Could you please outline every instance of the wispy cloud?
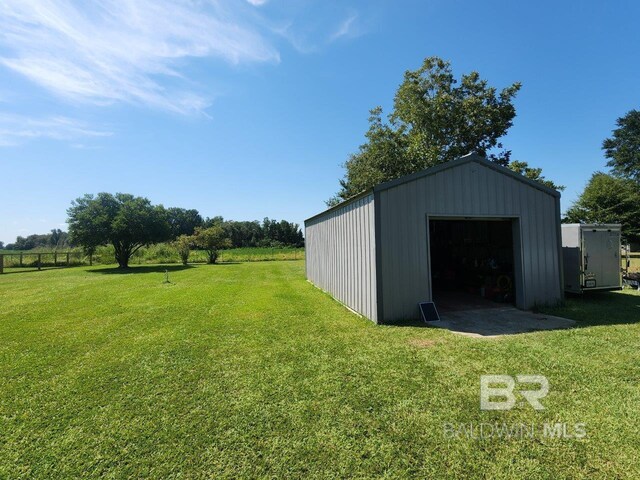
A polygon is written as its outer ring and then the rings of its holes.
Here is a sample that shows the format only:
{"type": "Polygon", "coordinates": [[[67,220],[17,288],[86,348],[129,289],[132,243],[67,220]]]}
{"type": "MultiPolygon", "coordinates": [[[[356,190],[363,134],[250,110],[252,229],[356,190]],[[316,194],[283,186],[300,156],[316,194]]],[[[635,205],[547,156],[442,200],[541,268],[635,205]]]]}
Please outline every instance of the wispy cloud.
{"type": "Polygon", "coordinates": [[[340,23],[339,27],[329,36],[330,41],[334,41],[342,37],[351,37],[356,36],[360,33],[356,27],[356,20],[358,19],[358,15],[356,13],[352,13],[340,23]]]}
{"type": "Polygon", "coordinates": [[[317,52],[320,48],[320,43],[317,42],[309,38],[308,32],[299,32],[293,21],[288,21],[283,25],[281,25],[272,27],[272,31],[283,38],[298,52],[302,54],[309,54],[317,52]]]}
{"type": "Polygon", "coordinates": [[[113,133],[106,131],[93,129],[86,124],[70,118],[62,116],[53,116],[42,118],[34,118],[21,115],[0,113],[0,146],[17,146],[28,140],[42,138],[58,140],[75,140],[80,138],[99,137],[107,137],[113,133]]]}
{"type": "MultiPolygon", "coordinates": [[[[233,64],[244,62],[279,62],[279,53],[258,31],[219,1],[161,0],[105,0],[98,2],[63,0],[3,0],[0,4],[0,44],[3,48],[0,63],[48,90],[66,99],[100,105],[116,102],[136,103],[186,114],[202,111],[210,105],[210,94],[201,92],[181,71],[185,58],[215,57],[233,64]]],[[[249,0],[257,6],[263,0],[249,0]]]]}
{"type": "MultiPolygon", "coordinates": [[[[235,0],[0,0],[0,75],[3,69],[16,73],[56,97],[72,103],[76,107],[83,105],[103,106],[118,103],[133,104],[183,114],[205,115],[216,94],[211,85],[217,79],[198,77],[191,68],[193,59],[216,59],[230,65],[280,62],[280,57],[275,45],[279,37],[287,39],[295,49],[304,54],[317,52],[338,39],[354,37],[363,33],[363,20],[358,13],[322,0],[311,0],[303,5],[296,0],[248,0],[239,2],[235,0]],[[268,3],[269,9],[256,8],[268,3]]],[[[40,102],[44,109],[32,115],[0,113],[0,146],[19,145],[31,139],[44,138],[65,141],[75,148],[100,148],[90,138],[107,136],[111,134],[70,117],[66,106],[64,115],[51,114],[51,104],[40,102]]],[[[19,104],[15,90],[0,89],[0,103],[4,112],[19,104]]]]}
{"type": "Polygon", "coordinates": [[[315,0],[308,0],[303,7],[299,5],[293,6],[291,1],[286,2],[286,6],[280,6],[281,17],[279,22],[272,24],[271,28],[272,32],[286,39],[299,53],[310,54],[325,50],[331,44],[339,39],[353,38],[363,35],[368,30],[365,26],[368,22],[355,10],[338,3],[315,0]]]}

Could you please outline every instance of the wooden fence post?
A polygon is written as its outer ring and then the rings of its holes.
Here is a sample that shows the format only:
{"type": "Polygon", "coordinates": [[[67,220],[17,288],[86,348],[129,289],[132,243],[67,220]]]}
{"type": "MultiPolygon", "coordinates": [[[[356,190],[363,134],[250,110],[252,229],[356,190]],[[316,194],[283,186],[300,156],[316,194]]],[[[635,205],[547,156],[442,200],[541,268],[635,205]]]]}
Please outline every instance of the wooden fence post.
{"type": "Polygon", "coordinates": [[[54,267],[57,266],[57,252],[54,252],[54,267]]]}
{"type": "Polygon", "coordinates": [[[2,254],[0,254],[0,274],[3,274],[4,272],[4,255],[2,254]]]}
{"type": "Polygon", "coordinates": [[[38,258],[37,262],[38,270],[41,270],[41,260],[42,254],[38,254],[38,258]]]}

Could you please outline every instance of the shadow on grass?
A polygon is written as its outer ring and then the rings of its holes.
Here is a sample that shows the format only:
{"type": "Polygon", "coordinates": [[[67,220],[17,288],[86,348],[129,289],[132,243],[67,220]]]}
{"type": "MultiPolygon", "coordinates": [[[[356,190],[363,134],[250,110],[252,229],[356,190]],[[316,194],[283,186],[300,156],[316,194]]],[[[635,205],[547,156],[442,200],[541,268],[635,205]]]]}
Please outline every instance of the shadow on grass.
{"type": "Polygon", "coordinates": [[[31,273],[40,271],[53,270],[59,270],[68,268],[72,268],[75,266],[48,266],[46,267],[42,267],[39,271],[37,267],[6,267],[4,269],[3,275],[10,274],[31,273]],[[12,268],[19,269],[16,271],[11,271],[12,268]]]}
{"type": "Polygon", "coordinates": [[[179,265],[175,264],[169,265],[132,265],[125,269],[115,267],[103,269],[88,269],[86,272],[100,274],[133,274],[156,273],[164,273],[165,271],[173,272],[195,268],[198,266],[203,267],[214,267],[228,265],[240,264],[242,262],[225,262],[223,263],[210,264],[200,263],[186,265],[179,265]]]}
{"type": "Polygon", "coordinates": [[[579,295],[567,295],[564,305],[557,307],[539,309],[543,313],[568,318],[576,321],[575,328],[598,326],[633,324],[640,323],[640,292],[633,290],[624,290],[615,292],[590,292],[579,295]]]}
{"type": "Polygon", "coordinates": [[[228,265],[236,265],[241,264],[246,262],[234,261],[230,261],[228,262],[217,262],[214,264],[212,264],[204,262],[194,262],[189,264],[189,266],[202,266],[206,267],[210,266],[212,267],[228,265]]]}
{"type": "Polygon", "coordinates": [[[163,273],[166,271],[173,272],[196,268],[191,265],[137,265],[126,268],[121,268],[115,267],[103,269],[91,269],[85,270],[89,273],[102,274],[134,274],[157,273],[163,273]]]}
{"type": "Polygon", "coordinates": [[[429,327],[429,324],[422,320],[412,319],[405,320],[400,320],[389,322],[381,323],[380,326],[391,327],[410,327],[414,328],[429,327]]]}

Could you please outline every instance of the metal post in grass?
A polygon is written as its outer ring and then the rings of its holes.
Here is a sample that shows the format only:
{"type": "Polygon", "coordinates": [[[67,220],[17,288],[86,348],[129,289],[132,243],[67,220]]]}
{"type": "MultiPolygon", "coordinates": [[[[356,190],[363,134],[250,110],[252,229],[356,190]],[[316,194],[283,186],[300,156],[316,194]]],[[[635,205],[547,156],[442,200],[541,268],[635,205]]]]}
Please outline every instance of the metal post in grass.
{"type": "Polygon", "coordinates": [[[57,252],[54,252],[54,267],[57,266],[57,252]]]}
{"type": "Polygon", "coordinates": [[[66,254],[66,266],[69,267],[70,265],[70,254],[68,251],[66,254]]]}
{"type": "Polygon", "coordinates": [[[37,264],[38,270],[41,270],[41,266],[42,262],[41,261],[42,254],[39,253],[38,256],[37,264]]]}

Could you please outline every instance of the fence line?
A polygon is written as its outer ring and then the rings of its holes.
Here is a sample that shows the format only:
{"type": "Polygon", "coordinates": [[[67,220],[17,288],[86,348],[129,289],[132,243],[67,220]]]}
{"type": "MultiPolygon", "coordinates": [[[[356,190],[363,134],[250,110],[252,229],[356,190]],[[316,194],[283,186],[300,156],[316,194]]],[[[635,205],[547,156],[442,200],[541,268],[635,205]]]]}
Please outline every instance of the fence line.
{"type": "MultiPolygon", "coordinates": [[[[38,257],[35,266],[38,270],[42,270],[43,264],[43,256],[53,256],[53,267],[64,266],[68,267],[71,266],[71,256],[74,255],[76,256],[81,255],[77,252],[51,252],[29,253],[20,252],[22,253],[0,253],[0,274],[3,274],[6,267],[7,268],[11,268],[8,264],[5,268],[5,263],[4,257],[19,257],[19,263],[17,267],[13,266],[13,268],[26,268],[24,264],[24,257],[38,257]],[[58,261],[61,256],[64,261],[58,261]]],[[[90,264],[92,264],[92,259],[90,256],[90,264]]]]}

